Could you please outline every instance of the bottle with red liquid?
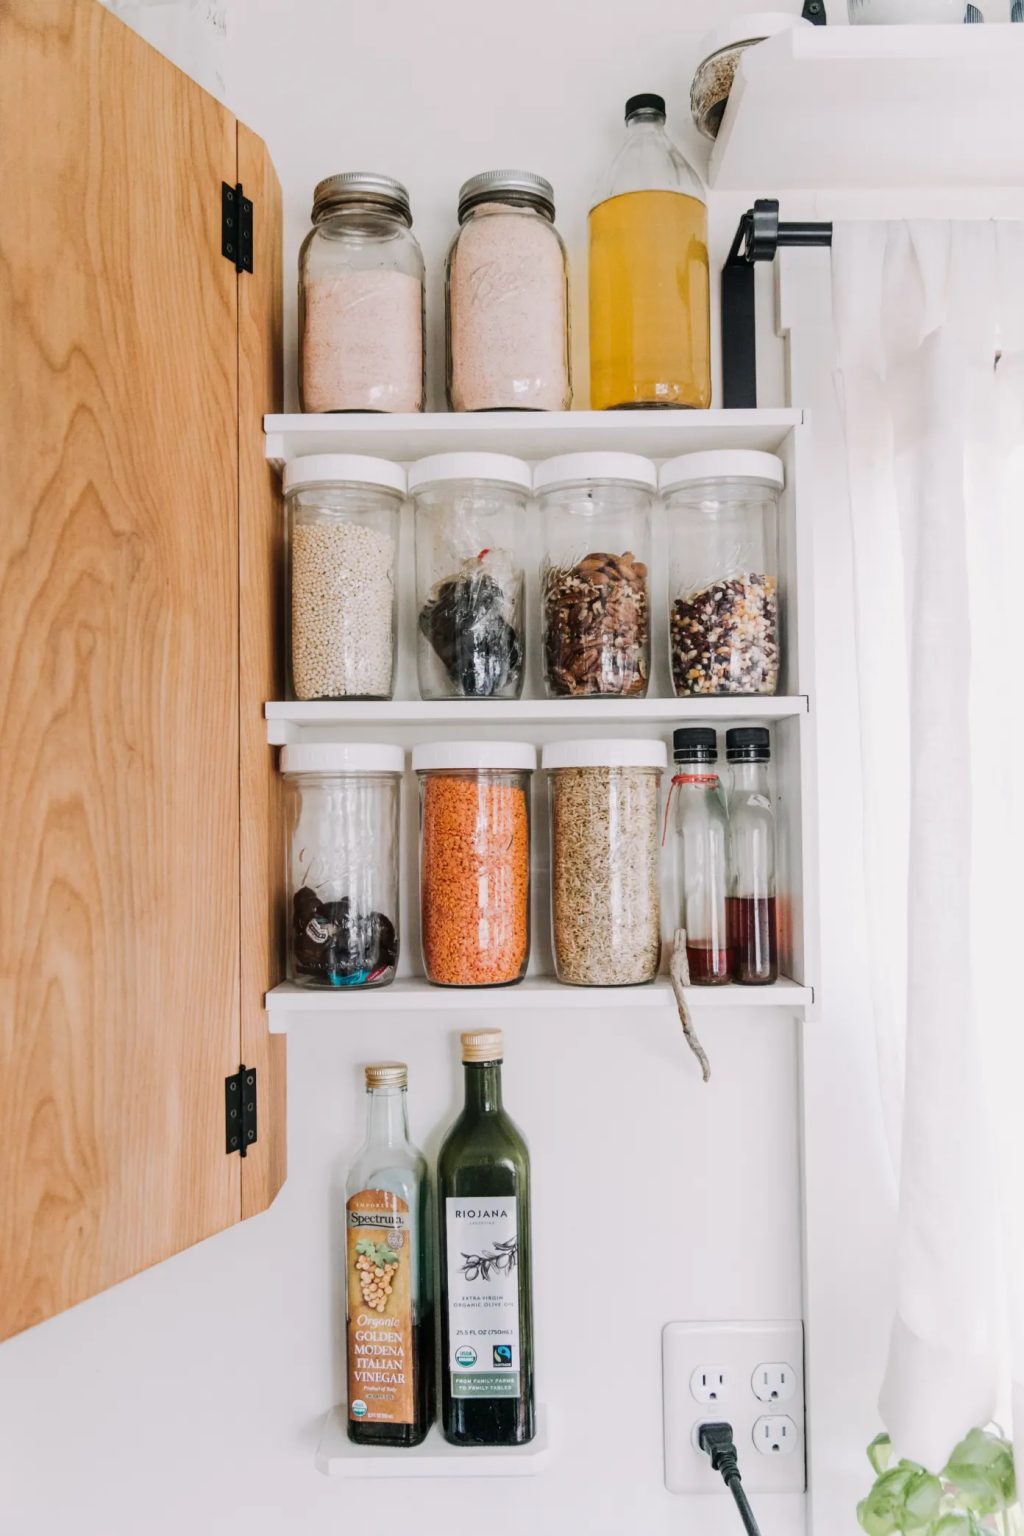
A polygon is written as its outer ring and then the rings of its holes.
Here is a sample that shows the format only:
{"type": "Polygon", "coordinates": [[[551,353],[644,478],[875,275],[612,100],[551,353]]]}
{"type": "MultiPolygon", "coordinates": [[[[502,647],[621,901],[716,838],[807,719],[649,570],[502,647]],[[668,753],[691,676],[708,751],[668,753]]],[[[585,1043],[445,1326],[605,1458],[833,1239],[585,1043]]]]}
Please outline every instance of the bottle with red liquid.
{"type": "Polygon", "coordinates": [[[725,802],[716,766],[718,757],[716,732],[709,727],[675,729],[673,736],[674,761],[677,765],[672,787],[677,798],[675,828],[680,841],[680,865],[681,923],[686,932],[686,949],[691,984],[712,985],[729,982],[731,969],[726,916],[726,867],[727,824],[725,802]]]}
{"type": "Polygon", "coordinates": [[[778,975],[775,876],[775,818],[768,776],[770,741],[768,729],[761,727],[737,727],[726,732],[726,754],[733,774],[728,807],[728,872],[727,929],[732,961],[732,978],[736,983],[757,985],[774,983],[778,975]]]}

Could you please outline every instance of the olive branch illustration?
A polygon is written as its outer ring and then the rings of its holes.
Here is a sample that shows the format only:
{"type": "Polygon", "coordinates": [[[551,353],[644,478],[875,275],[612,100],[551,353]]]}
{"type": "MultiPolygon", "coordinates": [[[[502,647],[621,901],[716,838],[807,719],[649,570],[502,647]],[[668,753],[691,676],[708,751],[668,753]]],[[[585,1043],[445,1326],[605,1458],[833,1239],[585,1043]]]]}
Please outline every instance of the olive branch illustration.
{"type": "Polygon", "coordinates": [[[492,1253],[480,1254],[462,1252],[463,1263],[460,1268],[465,1280],[471,1282],[481,1277],[485,1281],[490,1278],[492,1272],[499,1274],[510,1274],[514,1271],[517,1261],[518,1245],[516,1237],[502,1241],[494,1241],[492,1253]]]}

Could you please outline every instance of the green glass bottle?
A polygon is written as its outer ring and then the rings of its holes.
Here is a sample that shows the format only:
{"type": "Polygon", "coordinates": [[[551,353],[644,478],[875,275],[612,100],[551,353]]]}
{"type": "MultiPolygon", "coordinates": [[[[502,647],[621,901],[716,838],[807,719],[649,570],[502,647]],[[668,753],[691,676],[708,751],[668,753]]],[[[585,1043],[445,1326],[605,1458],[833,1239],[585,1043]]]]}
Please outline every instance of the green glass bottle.
{"type": "Polygon", "coordinates": [[[439,1209],[441,1230],[442,1429],[448,1441],[457,1445],[512,1446],[530,1442],[535,1432],[530,1225],[530,1160],[524,1139],[502,1107],[501,1072],[504,1045],[500,1029],[462,1034],[462,1052],[465,1071],[465,1106],[442,1144],[438,1162],[439,1209]]]}

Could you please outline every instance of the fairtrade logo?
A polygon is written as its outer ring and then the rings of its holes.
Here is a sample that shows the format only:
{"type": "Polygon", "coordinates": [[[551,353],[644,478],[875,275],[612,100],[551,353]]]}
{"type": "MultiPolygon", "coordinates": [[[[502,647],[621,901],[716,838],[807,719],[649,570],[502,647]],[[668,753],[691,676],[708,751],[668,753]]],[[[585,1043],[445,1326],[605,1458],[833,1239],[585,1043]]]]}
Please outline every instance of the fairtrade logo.
{"type": "Polygon", "coordinates": [[[497,1367],[510,1367],[512,1363],[512,1349],[510,1345],[493,1345],[493,1364],[497,1367]]]}
{"type": "Polygon", "coordinates": [[[353,1417],[362,1419],[367,1413],[367,1406],[365,1401],[356,1399],[351,1406],[351,1413],[353,1417]]]}
{"type": "Polygon", "coordinates": [[[474,1365],[478,1358],[476,1350],[470,1346],[462,1346],[456,1351],[455,1358],[457,1364],[464,1368],[468,1368],[474,1365]]]}

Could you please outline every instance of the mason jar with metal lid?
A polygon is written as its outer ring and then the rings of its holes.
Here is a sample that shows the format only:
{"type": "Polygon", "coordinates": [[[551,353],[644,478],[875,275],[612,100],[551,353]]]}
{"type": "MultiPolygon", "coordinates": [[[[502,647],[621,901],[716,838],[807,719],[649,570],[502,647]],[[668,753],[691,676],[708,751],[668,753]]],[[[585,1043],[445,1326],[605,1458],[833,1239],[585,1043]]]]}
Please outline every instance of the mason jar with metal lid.
{"type": "Polygon", "coordinates": [[[531,172],[498,169],[473,176],[460,189],[458,212],[460,228],[449,250],[446,267],[447,348],[447,388],[449,408],[459,411],[506,409],[563,410],[571,405],[569,346],[568,271],[565,247],[554,225],[554,191],[548,180],[531,172]]]}
{"type": "Polygon", "coordinates": [[[412,218],[408,193],[402,184],[388,176],[364,172],[347,172],[324,179],[315,188],[311,228],[299,254],[299,387],[301,408],[310,412],[372,411],[377,412],[415,412],[424,409],[424,265],[420,247],[411,232],[412,218]]]}

